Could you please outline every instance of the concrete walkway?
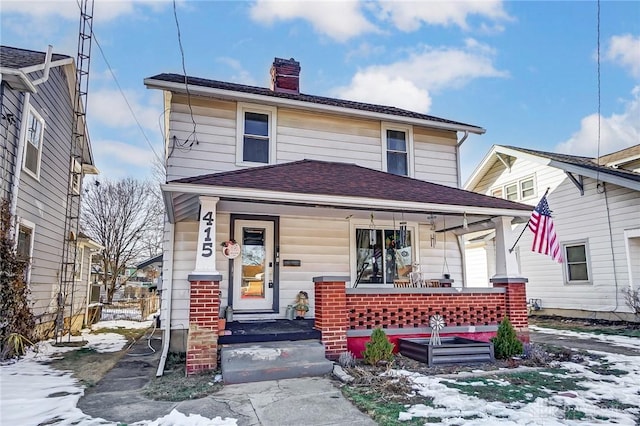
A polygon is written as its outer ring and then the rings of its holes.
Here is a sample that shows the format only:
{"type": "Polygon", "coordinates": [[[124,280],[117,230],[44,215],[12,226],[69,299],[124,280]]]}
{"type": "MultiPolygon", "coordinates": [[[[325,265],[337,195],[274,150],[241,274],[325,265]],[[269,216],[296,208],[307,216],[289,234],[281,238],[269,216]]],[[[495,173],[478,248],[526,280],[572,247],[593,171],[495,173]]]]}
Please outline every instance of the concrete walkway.
{"type": "Polygon", "coordinates": [[[293,425],[321,426],[338,425],[377,425],[373,420],[361,412],[345,399],[329,378],[323,377],[304,378],[231,385],[225,385],[220,392],[205,398],[180,402],[152,401],[142,396],[141,389],[154,378],[160,355],[160,340],[140,339],[105,377],[96,386],[87,389],[77,405],[84,413],[96,418],[129,424],[144,420],[154,420],[169,414],[174,408],[185,415],[196,414],[209,418],[235,418],[239,426],[250,425],[274,426],[293,425]],[[148,342],[154,347],[156,352],[149,350],[148,342]]]}

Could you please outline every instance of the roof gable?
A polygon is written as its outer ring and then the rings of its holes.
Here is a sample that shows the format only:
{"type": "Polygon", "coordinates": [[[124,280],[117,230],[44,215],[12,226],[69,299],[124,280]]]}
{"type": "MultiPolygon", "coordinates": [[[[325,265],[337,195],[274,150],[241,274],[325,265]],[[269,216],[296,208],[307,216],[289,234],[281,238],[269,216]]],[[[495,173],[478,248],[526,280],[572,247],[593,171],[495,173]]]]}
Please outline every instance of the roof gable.
{"type": "Polygon", "coordinates": [[[496,160],[495,154],[500,153],[520,158],[525,158],[552,167],[558,168],[567,172],[578,173],[593,178],[597,178],[603,181],[611,183],[636,190],[640,190],[640,174],[625,170],[598,164],[596,159],[589,157],[577,156],[566,154],[548,152],[510,146],[494,145],[470,177],[465,186],[466,189],[470,189],[475,188],[484,175],[487,173],[496,160]]]}
{"type": "Polygon", "coordinates": [[[289,163],[265,166],[179,179],[169,183],[203,185],[272,191],[302,194],[370,198],[408,202],[518,210],[530,210],[530,206],[459,189],[362,167],[354,164],[313,160],[302,160],[289,163]]]}

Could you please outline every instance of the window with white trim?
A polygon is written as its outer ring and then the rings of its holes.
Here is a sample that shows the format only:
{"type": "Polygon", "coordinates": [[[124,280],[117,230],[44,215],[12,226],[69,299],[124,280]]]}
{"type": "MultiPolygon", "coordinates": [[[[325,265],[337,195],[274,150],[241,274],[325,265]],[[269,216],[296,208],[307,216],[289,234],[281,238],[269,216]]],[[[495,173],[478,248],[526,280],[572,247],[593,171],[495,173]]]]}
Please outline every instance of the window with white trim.
{"type": "Polygon", "coordinates": [[[275,151],[276,108],[239,103],[237,114],[237,143],[236,160],[238,164],[270,164],[274,162],[275,151]]]}
{"type": "Polygon", "coordinates": [[[385,170],[390,173],[405,176],[412,176],[411,163],[411,159],[410,155],[412,147],[412,131],[411,127],[400,126],[382,123],[382,136],[384,145],[386,149],[385,160],[385,170]]]}
{"type": "Polygon", "coordinates": [[[30,107],[28,112],[26,126],[24,146],[23,165],[23,169],[34,178],[39,179],[41,158],[45,124],[44,119],[37,113],[33,107],[30,107]]]}
{"type": "Polygon", "coordinates": [[[35,225],[34,224],[24,220],[20,220],[18,227],[16,254],[19,261],[23,262],[24,266],[24,274],[23,278],[25,282],[29,283],[31,265],[31,261],[33,250],[33,246],[35,225]]]}
{"type": "Polygon", "coordinates": [[[77,247],[76,252],[75,270],[74,273],[75,280],[82,280],[84,252],[84,246],[80,247],[77,247]]]}
{"type": "Polygon", "coordinates": [[[532,198],[536,196],[535,180],[533,175],[514,181],[508,182],[504,185],[493,188],[491,188],[490,192],[492,196],[502,198],[513,201],[523,201],[532,198]]]}
{"type": "Polygon", "coordinates": [[[565,262],[564,263],[564,276],[566,284],[589,284],[591,281],[591,277],[588,246],[587,241],[576,241],[578,242],[564,243],[562,245],[565,262]]]}
{"type": "Polygon", "coordinates": [[[372,229],[363,226],[355,228],[355,268],[356,276],[354,282],[358,284],[392,284],[397,280],[403,280],[408,281],[414,260],[413,247],[413,237],[415,233],[413,227],[408,227],[404,231],[390,227],[384,227],[372,229]]]}

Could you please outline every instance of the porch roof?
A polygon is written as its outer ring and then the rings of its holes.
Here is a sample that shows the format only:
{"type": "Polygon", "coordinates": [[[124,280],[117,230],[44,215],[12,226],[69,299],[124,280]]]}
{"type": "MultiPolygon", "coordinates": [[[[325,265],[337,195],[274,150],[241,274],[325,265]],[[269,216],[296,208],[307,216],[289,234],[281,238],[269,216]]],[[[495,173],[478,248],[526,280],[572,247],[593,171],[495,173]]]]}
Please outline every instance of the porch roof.
{"type": "Polygon", "coordinates": [[[494,216],[528,217],[531,212],[531,206],[468,191],[375,170],[353,164],[312,160],[303,160],[282,164],[264,166],[178,179],[162,185],[170,221],[180,221],[197,214],[199,195],[216,196],[229,201],[243,201],[310,206],[322,206],[348,209],[427,213],[449,213],[494,216]]]}

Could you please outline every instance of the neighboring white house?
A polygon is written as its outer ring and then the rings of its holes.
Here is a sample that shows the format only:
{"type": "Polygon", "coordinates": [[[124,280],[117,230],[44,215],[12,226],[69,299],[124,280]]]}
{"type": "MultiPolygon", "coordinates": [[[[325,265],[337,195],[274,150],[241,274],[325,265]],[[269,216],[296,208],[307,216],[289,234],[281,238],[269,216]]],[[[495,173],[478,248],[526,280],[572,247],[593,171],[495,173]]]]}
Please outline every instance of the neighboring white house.
{"type": "MultiPolygon", "coordinates": [[[[542,314],[557,314],[565,316],[618,319],[622,318],[631,319],[630,309],[625,302],[623,289],[640,288],[640,144],[599,158],[581,157],[506,146],[494,146],[473,173],[464,187],[469,190],[535,206],[548,188],[548,201],[565,260],[563,264],[556,263],[550,257],[531,251],[532,233],[526,230],[515,249],[523,276],[528,277],[527,295],[531,308],[542,314]]],[[[467,270],[487,271],[487,275],[476,279],[472,285],[483,285],[492,274],[494,245],[490,232],[466,237],[467,270]]],[[[524,225],[519,225],[515,230],[519,235],[524,225]]]]}

